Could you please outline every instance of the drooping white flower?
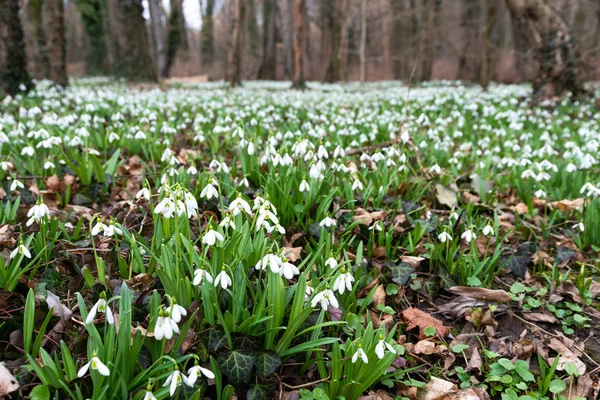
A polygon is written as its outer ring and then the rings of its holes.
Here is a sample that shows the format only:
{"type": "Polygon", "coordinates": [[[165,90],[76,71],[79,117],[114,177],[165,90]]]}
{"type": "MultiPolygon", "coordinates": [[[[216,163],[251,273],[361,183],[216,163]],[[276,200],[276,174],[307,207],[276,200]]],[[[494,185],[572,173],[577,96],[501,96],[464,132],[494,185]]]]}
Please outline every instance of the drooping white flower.
{"type": "Polygon", "coordinates": [[[10,253],[10,259],[12,259],[18,255],[18,254],[22,254],[25,257],[30,259],[31,258],[31,254],[27,248],[23,243],[22,240],[21,240],[19,245],[10,253]]]}
{"type": "Polygon", "coordinates": [[[362,345],[360,344],[359,343],[357,351],[354,354],[352,358],[352,363],[356,363],[359,358],[361,359],[363,363],[367,364],[368,362],[368,358],[366,354],[362,348],[362,345]]]}
{"type": "Polygon", "coordinates": [[[10,191],[12,192],[18,189],[20,189],[24,188],[24,184],[18,180],[17,179],[13,179],[10,186],[10,191]]]}
{"type": "Polygon", "coordinates": [[[337,260],[332,256],[331,256],[325,261],[325,265],[330,267],[331,269],[335,269],[338,265],[337,260]]]}
{"type": "Polygon", "coordinates": [[[231,227],[234,230],[236,230],[236,225],[235,223],[229,214],[228,212],[225,217],[218,225],[224,229],[227,229],[227,227],[231,227]]]}
{"type": "Polygon", "coordinates": [[[174,203],[172,198],[169,196],[170,197],[166,197],[155,207],[154,212],[157,214],[161,214],[166,218],[172,218],[175,214],[175,203],[174,203]]]}
{"type": "Polygon", "coordinates": [[[197,286],[201,284],[204,279],[210,283],[213,283],[213,278],[209,272],[201,268],[200,269],[196,269],[194,272],[194,277],[193,284],[197,286]]]}
{"type": "Polygon", "coordinates": [[[208,369],[200,366],[196,363],[195,365],[188,370],[188,384],[189,386],[193,386],[199,377],[203,375],[207,378],[210,379],[214,379],[215,377],[214,373],[208,369]]]}
{"type": "Polygon", "coordinates": [[[232,280],[227,273],[224,267],[222,270],[216,277],[214,281],[214,286],[216,287],[220,285],[223,290],[225,290],[230,286],[232,285],[232,280]]]}
{"type": "Polygon", "coordinates": [[[224,238],[222,234],[215,230],[211,228],[203,235],[202,239],[202,243],[210,247],[211,246],[215,245],[218,239],[219,242],[223,242],[224,238]]]}
{"type": "Polygon", "coordinates": [[[435,164],[429,168],[429,172],[439,175],[442,172],[441,168],[438,164],[435,164]]]}
{"type": "Polygon", "coordinates": [[[586,231],[585,230],[585,227],[583,223],[584,222],[580,222],[576,224],[573,227],[573,229],[577,229],[581,231],[582,232],[586,231]]]}
{"type": "Polygon", "coordinates": [[[144,187],[138,191],[135,196],[136,199],[144,198],[145,200],[149,201],[151,196],[150,191],[148,188],[144,187]]]}
{"type": "Polygon", "coordinates": [[[337,291],[341,294],[343,294],[345,290],[352,291],[352,283],[354,282],[354,278],[349,271],[347,273],[345,268],[343,268],[340,274],[335,281],[333,287],[333,291],[337,291]]]}
{"type": "Polygon", "coordinates": [[[538,189],[534,194],[534,196],[541,199],[546,197],[547,195],[545,191],[541,189],[538,189]]]}
{"type": "Polygon", "coordinates": [[[319,222],[319,226],[328,228],[337,226],[337,224],[335,220],[328,216],[327,215],[324,219],[319,222]]]}
{"type": "Polygon", "coordinates": [[[27,216],[29,219],[26,224],[26,226],[31,226],[35,222],[39,223],[43,222],[43,217],[49,215],[49,210],[47,206],[43,202],[39,202],[39,203],[35,205],[28,211],[27,216]]]}
{"type": "Polygon", "coordinates": [[[94,226],[91,231],[92,236],[97,236],[100,232],[104,231],[107,226],[103,223],[99,221],[94,225],[94,226]]]}
{"type": "Polygon", "coordinates": [[[306,180],[304,179],[303,179],[299,187],[299,191],[303,193],[304,192],[310,191],[310,186],[306,180]]]}
{"type": "Polygon", "coordinates": [[[176,366],[174,371],[168,376],[163,386],[164,387],[169,386],[169,390],[170,396],[174,395],[176,391],[178,386],[180,386],[183,381],[187,386],[191,387],[194,385],[189,382],[187,377],[178,370],[180,369],[176,366]]]}
{"type": "Polygon", "coordinates": [[[297,267],[293,264],[284,259],[279,270],[279,274],[289,280],[293,278],[294,275],[299,275],[299,271],[297,267]]]}
{"type": "Polygon", "coordinates": [[[181,321],[182,317],[187,315],[187,312],[185,308],[177,304],[175,298],[173,298],[169,297],[171,303],[167,310],[169,313],[170,318],[176,323],[178,323],[181,321]]]}
{"type": "Polygon", "coordinates": [[[255,266],[255,270],[264,270],[268,267],[270,268],[271,272],[275,273],[279,273],[281,267],[283,263],[280,257],[274,254],[269,253],[264,256],[255,266]]]}
{"type": "Polygon", "coordinates": [[[311,303],[311,307],[315,307],[319,303],[322,309],[326,310],[330,304],[334,308],[338,308],[339,304],[332,290],[327,289],[320,292],[312,299],[311,303]]]}
{"type": "Polygon", "coordinates": [[[21,155],[26,155],[31,157],[32,156],[36,153],[35,152],[34,148],[30,146],[27,146],[23,148],[21,152],[21,155]]]}
{"type": "Polygon", "coordinates": [[[444,243],[447,241],[451,241],[453,240],[451,235],[448,232],[444,231],[438,235],[438,239],[443,243],[444,243]]]}
{"type": "Polygon", "coordinates": [[[380,336],[380,339],[377,344],[375,350],[375,352],[379,359],[383,358],[385,354],[385,350],[387,347],[387,350],[396,355],[396,351],[393,346],[388,343],[384,340],[382,336],[380,336]]]}
{"type": "Polygon", "coordinates": [[[483,228],[482,233],[486,236],[491,236],[494,234],[494,230],[492,226],[488,224],[483,228]]]}
{"type": "Polygon", "coordinates": [[[94,320],[98,312],[105,313],[107,322],[110,324],[114,324],[114,318],[111,310],[107,303],[106,296],[104,292],[102,292],[98,300],[91,309],[85,321],[86,324],[91,324],[94,320]]]}
{"type": "Polygon", "coordinates": [[[214,197],[214,198],[218,198],[219,196],[217,189],[216,190],[214,182],[211,178],[206,186],[205,186],[200,195],[201,198],[205,198],[209,200],[214,197]]]}
{"type": "Polygon", "coordinates": [[[233,216],[237,216],[242,211],[246,212],[246,214],[251,215],[252,213],[249,203],[242,198],[241,195],[237,195],[239,196],[231,202],[228,208],[230,212],[231,212],[233,216]]]}
{"type": "Polygon", "coordinates": [[[44,170],[47,170],[55,168],[55,164],[49,161],[46,161],[43,166],[44,170]]]}
{"type": "Polygon", "coordinates": [[[90,361],[83,366],[81,368],[78,372],[77,375],[78,378],[82,378],[87,372],[91,365],[92,370],[97,370],[101,375],[106,376],[110,376],[110,371],[108,367],[98,358],[95,352],[94,352],[92,357],[90,361]]]}
{"type": "Polygon", "coordinates": [[[151,387],[147,389],[145,394],[143,400],[157,400],[155,396],[152,394],[151,387]]]}
{"type": "Polygon", "coordinates": [[[469,229],[467,229],[461,236],[461,238],[465,240],[468,244],[469,243],[477,237],[473,230],[469,229]]]}
{"type": "Polygon", "coordinates": [[[156,324],[154,330],[154,336],[156,340],[162,340],[163,338],[170,339],[173,337],[173,333],[180,333],[176,322],[170,317],[168,312],[162,309],[159,312],[156,324]]]}

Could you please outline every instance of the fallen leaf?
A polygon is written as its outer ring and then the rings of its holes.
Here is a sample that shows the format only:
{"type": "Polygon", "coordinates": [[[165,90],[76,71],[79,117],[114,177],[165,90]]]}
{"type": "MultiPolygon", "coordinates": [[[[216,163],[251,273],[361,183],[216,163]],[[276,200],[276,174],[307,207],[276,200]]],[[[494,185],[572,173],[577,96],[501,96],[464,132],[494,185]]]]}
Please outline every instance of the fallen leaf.
{"type": "Polygon", "coordinates": [[[432,377],[428,384],[424,388],[417,391],[418,400],[442,400],[445,396],[458,390],[457,386],[453,383],[436,377],[432,377]]]}
{"type": "Polygon", "coordinates": [[[557,209],[564,212],[567,211],[574,211],[580,209],[583,205],[586,199],[582,198],[578,198],[571,200],[567,199],[553,202],[546,204],[551,208],[557,209]]]}
{"type": "Polygon", "coordinates": [[[4,364],[0,363],[0,397],[4,398],[3,397],[10,393],[15,391],[20,387],[16,379],[4,365],[4,364]]]}
{"type": "Polygon", "coordinates": [[[482,371],[481,369],[483,362],[480,354],[476,347],[475,349],[474,347],[472,354],[472,355],[466,367],[467,372],[468,371],[472,371],[477,370],[480,375],[482,371]]]}
{"type": "Polygon", "coordinates": [[[448,188],[447,188],[440,184],[436,184],[436,197],[439,203],[448,207],[452,209],[456,207],[458,203],[457,197],[455,192],[448,188]]]}
{"type": "Polygon", "coordinates": [[[385,303],[386,295],[384,285],[378,285],[373,296],[373,305],[377,310],[377,306],[381,305],[385,307],[385,303]]]}
{"type": "Polygon", "coordinates": [[[401,314],[404,323],[408,324],[407,331],[418,327],[420,331],[419,334],[419,339],[422,340],[426,337],[424,331],[428,327],[433,327],[441,338],[446,337],[450,332],[450,328],[443,325],[441,321],[433,317],[429,314],[416,308],[412,307],[403,311],[401,314]]]}
{"type": "Polygon", "coordinates": [[[378,390],[377,392],[370,392],[366,395],[358,397],[358,400],[393,400],[393,397],[386,392],[382,390],[378,390]]]}
{"type": "Polygon", "coordinates": [[[282,250],[282,256],[284,256],[289,262],[293,263],[300,259],[301,252],[303,248],[303,247],[299,246],[301,247],[283,247],[282,250]]]}
{"type": "Polygon", "coordinates": [[[415,268],[419,267],[421,260],[422,262],[425,258],[424,257],[412,256],[402,256],[401,258],[401,262],[404,262],[410,264],[415,268]]]}
{"type": "Polygon", "coordinates": [[[414,345],[411,352],[418,355],[420,354],[427,355],[437,354],[441,354],[447,351],[446,347],[439,345],[437,345],[433,342],[429,340],[425,339],[426,340],[421,340],[414,345]]]}
{"type": "Polygon", "coordinates": [[[441,398],[440,400],[482,400],[482,399],[474,389],[466,389],[468,390],[463,390],[455,392],[450,393],[441,398]]]}
{"type": "Polygon", "coordinates": [[[528,213],[528,206],[524,203],[520,202],[522,203],[519,203],[514,206],[509,207],[509,209],[518,213],[519,214],[524,214],[528,213]]]}
{"type": "Polygon", "coordinates": [[[455,286],[448,289],[447,290],[452,293],[457,295],[466,296],[475,299],[487,301],[492,301],[504,303],[510,302],[511,298],[507,292],[503,290],[497,290],[475,287],[455,286]]]}
{"type": "Polygon", "coordinates": [[[546,323],[557,324],[560,322],[556,316],[554,314],[544,311],[545,312],[529,313],[525,313],[523,314],[523,318],[528,321],[535,322],[541,322],[546,323]]]}

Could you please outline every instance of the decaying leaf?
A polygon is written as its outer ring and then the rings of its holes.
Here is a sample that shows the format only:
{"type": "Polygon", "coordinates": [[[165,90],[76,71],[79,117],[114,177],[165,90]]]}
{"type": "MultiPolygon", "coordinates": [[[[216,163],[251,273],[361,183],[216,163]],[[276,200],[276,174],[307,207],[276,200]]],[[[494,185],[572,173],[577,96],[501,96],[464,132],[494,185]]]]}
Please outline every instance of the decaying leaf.
{"type": "Polygon", "coordinates": [[[15,391],[20,387],[16,379],[4,365],[4,364],[0,363],[0,397],[4,398],[4,396],[15,391]]]}
{"type": "Polygon", "coordinates": [[[430,381],[425,388],[418,390],[417,395],[419,400],[440,400],[444,399],[446,395],[458,391],[457,387],[454,383],[435,377],[431,377],[430,381]]]}
{"type": "Polygon", "coordinates": [[[491,301],[505,303],[510,302],[511,299],[509,294],[503,290],[495,290],[483,288],[475,287],[459,286],[455,286],[448,289],[447,290],[452,293],[457,295],[466,296],[475,299],[487,301],[491,301]]]}
{"type": "Polygon", "coordinates": [[[407,331],[419,327],[419,339],[422,340],[426,337],[424,330],[429,327],[433,327],[441,338],[446,337],[450,332],[450,328],[443,325],[443,323],[429,314],[416,308],[412,307],[403,311],[401,315],[404,323],[408,324],[407,331]]]}
{"type": "Polygon", "coordinates": [[[557,317],[553,314],[549,312],[545,311],[541,312],[531,313],[524,313],[523,316],[524,319],[533,322],[539,322],[555,324],[561,323],[560,322],[557,317]]]}
{"type": "Polygon", "coordinates": [[[458,203],[456,193],[450,189],[445,187],[440,184],[436,184],[436,197],[439,203],[446,206],[450,208],[455,208],[458,203]]]}
{"type": "Polygon", "coordinates": [[[301,252],[303,248],[301,246],[299,247],[283,247],[282,250],[282,256],[284,256],[289,262],[293,263],[297,261],[297,260],[301,258],[301,252]]]}
{"type": "Polygon", "coordinates": [[[547,204],[549,208],[557,209],[564,212],[567,211],[572,211],[580,209],[583,205],[585,201],[584,197],[571,200],[567,199],[553,202],[547,204]]]}
{"type": "Polygon", "coordinates": [[[365,225],[371,225],[374,220],[378,220],[383,221],[388,216],[387,211],[384,210],[380,211],[376,211],[370,212],[362,208],[357,207],[353,216],[352,220],[360,224],[365,225]]]}

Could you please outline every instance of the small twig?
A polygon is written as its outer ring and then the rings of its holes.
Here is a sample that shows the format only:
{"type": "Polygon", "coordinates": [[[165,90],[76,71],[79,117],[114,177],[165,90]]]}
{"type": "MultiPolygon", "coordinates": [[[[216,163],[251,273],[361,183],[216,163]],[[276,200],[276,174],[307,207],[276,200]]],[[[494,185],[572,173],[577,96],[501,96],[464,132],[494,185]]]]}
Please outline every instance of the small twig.
{"type": "Polygon", "coordinates": [[[320,379],[316,381],[310,382],[303,384],[294,386],[290,385],[287,384],[280,380],[280,385],[293,390],[300,389],[302,388],[311,386],[328,381],[330,379],[330,375],[326,378],[320,379]]]}

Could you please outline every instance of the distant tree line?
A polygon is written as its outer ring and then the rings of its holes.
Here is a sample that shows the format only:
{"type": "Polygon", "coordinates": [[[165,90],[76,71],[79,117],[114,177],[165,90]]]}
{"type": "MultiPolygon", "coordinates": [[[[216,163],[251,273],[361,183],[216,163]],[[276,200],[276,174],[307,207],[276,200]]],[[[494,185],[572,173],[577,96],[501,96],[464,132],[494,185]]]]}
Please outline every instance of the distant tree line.
{"type": "Polygon", "coordinates": [[[584,78],[596,79],[600,59],[600,3],[594,0],[186,0],[199,3],[200,15],[193,18],[202,21],[200,31],[192,30],[185,21],[193,16],[184,14],[183,0],[148,0],[146,11],[139,0],[0,0],[0,74],[2,91],[14,93],[23,82],[27,88],[31,78],[50,79],[59,85],[68,85],[68,70],[74,75],[110,75],[134,81],[155,81],[174,75],[204,75],[211,79],[227,79],[233,86],[245,79],[288,79],[301,88],[306,80],[324,81],[398,79],[407,80],[456,79],[479,82],[485,87],[492,81],[510,82],[533,81],[536,93],[547,95],[559,94],[567,90],[581,92],[584,78]]]}

